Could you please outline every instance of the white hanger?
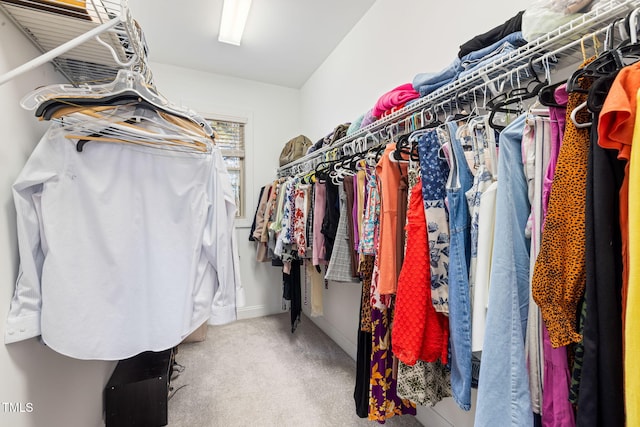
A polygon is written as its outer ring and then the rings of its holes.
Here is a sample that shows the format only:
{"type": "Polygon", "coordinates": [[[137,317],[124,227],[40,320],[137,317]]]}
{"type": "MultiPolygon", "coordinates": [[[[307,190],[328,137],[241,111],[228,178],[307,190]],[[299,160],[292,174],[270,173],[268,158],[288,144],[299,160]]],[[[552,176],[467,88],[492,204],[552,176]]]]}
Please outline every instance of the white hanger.
{"type": "Polygon", "coordinates": [[[135,106],[114,106],[113,109],[103,110],[97,112],[89,108],[67,114],[52,120],[61,123],[59,127],[53,129],[52,132],[59,133],[65,138],[92,141],[114,142],[144,145],[155,148],[178,151],[191,151],[207,153],[211,152],[213,145],[212,139],[204,134],[202,130],[194,125],[186,126],[171,117],[162,117],[161,113],[143,108],[135,108],[135,106]]]}
{"type": "Polygon", "coordinates": [[[585,101],[574,108],[570,115],[570,119],[574,124],[576,128],[581,129],[590,127],[592,124],[592,122],[581,123],[577,122],[577,113],[586,108],[587,106],[587,102],[585,101]]]}
{"type": "Polygon", "coordinates": [[[46,86],[35,90],[24,96],[19,104],[25,109],[33,111],[42,103],[51,99],[78,98],[94,98],[98,100],[107,96],[123,95],[131,93],[147,102],[168,113],[188,119],[204,129],[208,136],[212,136],[214,132],[210,124],[196,113],[188,109],[178,107],[171,103],[163,96],[148,85],[141,74],[131,70],[121,69],[114,80],[110,83],[101,85],[83,85],[76,87],[69,84],[59,84],[46,86]]]}

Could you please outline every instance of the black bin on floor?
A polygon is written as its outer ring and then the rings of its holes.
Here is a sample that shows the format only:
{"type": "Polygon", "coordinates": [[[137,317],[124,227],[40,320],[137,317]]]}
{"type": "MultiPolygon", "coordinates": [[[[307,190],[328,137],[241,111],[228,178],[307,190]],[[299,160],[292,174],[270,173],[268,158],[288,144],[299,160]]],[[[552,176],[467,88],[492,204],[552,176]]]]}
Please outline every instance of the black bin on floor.
{"type": "Polygon", "coordinates": [[[128,359],[119,362],[104,390],[105,420],[106,427],[149,427],[164,426],[168,424],[167,403],[172,360],[172,349],[161,352],[145,352],[128,359]]]}

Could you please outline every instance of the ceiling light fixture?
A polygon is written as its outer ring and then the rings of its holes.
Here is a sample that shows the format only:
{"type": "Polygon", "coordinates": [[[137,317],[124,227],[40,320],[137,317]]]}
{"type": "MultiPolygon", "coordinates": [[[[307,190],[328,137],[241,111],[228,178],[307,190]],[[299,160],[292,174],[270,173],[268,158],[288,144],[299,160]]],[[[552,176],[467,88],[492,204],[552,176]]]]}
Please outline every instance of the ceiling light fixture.
{"type": "Polygon", "coordinates": [[[251,0],[224,0],[218,41],[234,45],[239,46],[245,26],[251,4],[251,0]]]}

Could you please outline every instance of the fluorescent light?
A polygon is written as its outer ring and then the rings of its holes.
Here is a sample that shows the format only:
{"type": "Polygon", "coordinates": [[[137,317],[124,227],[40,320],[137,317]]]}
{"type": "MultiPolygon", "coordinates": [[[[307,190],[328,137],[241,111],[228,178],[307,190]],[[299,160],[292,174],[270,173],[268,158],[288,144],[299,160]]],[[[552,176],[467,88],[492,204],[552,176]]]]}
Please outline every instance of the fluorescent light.
{"type": "Polygon", "coordinates": [[[224,0],[218,40],[221,42],[240,46],[242,36],[248,15],[251,4],[251,0],[224,0]]]}

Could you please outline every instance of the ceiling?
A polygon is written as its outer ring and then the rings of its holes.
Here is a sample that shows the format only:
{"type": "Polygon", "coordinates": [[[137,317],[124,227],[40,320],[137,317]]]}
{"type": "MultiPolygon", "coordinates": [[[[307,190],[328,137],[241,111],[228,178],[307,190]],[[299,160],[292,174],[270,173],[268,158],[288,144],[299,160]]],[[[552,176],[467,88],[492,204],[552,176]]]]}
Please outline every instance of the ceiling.
{"type": "Polygon", "coordinates": [[[159,2],[155,0],[128,0],[133,16],[143,28],[149,49],[149,61],[172,64],[184,67],[299,89],[372,5],[376,0],[253,0],[240,47],[217,42],[217,37],[223,0],[194,0],[179,2],[159,2]]]}

